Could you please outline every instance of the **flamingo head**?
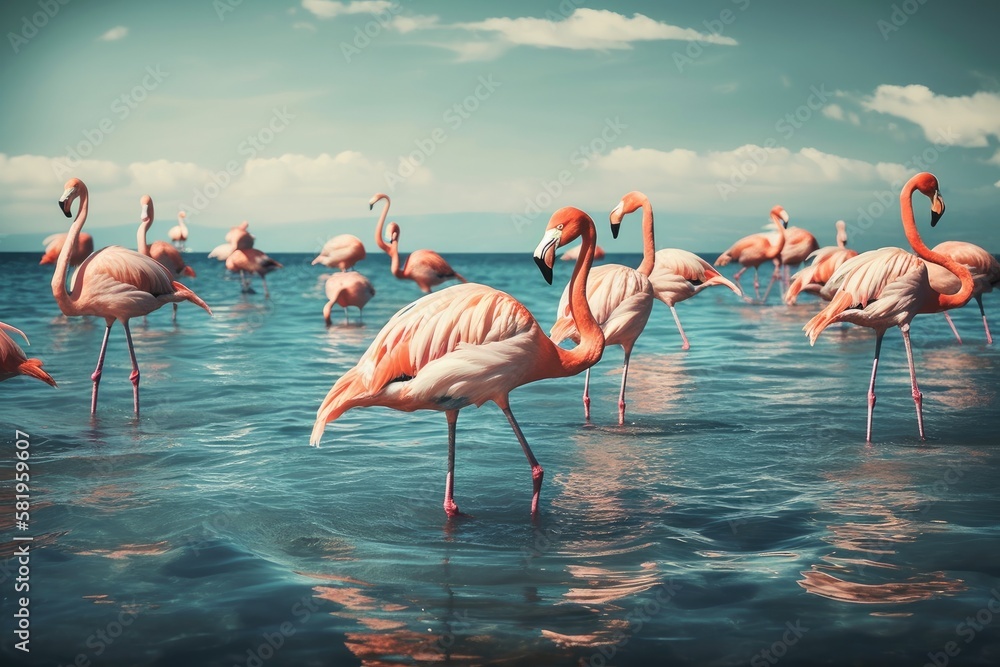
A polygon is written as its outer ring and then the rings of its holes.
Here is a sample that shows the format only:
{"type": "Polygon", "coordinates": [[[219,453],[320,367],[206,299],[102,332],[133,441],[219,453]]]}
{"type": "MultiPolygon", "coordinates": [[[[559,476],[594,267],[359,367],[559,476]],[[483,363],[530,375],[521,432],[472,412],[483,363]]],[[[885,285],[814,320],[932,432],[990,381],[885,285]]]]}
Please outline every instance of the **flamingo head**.
{"type": "Polygon", "coordinates": [[[620,226],[624,215],[634,212],[648,203],[648,198],[642,193],[638,191],[632,191],[625,195],[616,207],[610,212],[610,219],[612,234],[614,238],[618,237],[620,226]]]}
{"type": "Polygon", "coordinates": [[[180,210],[178,214],[178,219],[182,220],[186,218],[187,216],[186,212],[184,210],[180,210]]]}
{"type": "Polygon", "coordinates": [[[390,244],[398,242],[399,237],[400,233],[400,228],[398,224],[394,222],[390,222],[387,227],[387,232],[389,239],[390,244]]]}
{"type": "Polygon", "coordinates": [[[388,195],[381,193],[377,193],[372,196],[369,202],[369,209],[372,210],[375,204],[382,199],[384,199],[388,202],[390,201],[388,195]]]}
{"type": "Polygon", "coordinates": [[[140,200],[141,210],[141,222],[147,224],[152,224],[154,213],[152,198],[148,195],[143,195],[140,200]]]}
{"type": "Polygon", "coordinates": [[[779,222],[787,229],[789,220],[789,216],[786,210],[781,205],[777,205],[772,208],[770,215],[775,222],[779,222]]]}
{"type": "Polygon", "coordinates": [[[557,248],[567,245],[582,235],[589,226],[592,239],[595,234],[593,220],[584,212],[579,209],[571,207],[565,207],[555,212],[550,219],[542,239],[533,253],[533,257],[547,283],[552,284],[553,272],[557,248]]]}
{"type": "Polygon", "coordinates": [[[86,187],[80,179],[76,178],[72,178],[65,183],[64,188],[64,192],[59,200],[59,207],[67,218],[72,217],[71,208],[73,200],[80,196],[87,191],[86,187]]]}
{"type": "Polygon", "coordinates": [[[932,174],[928,172],[923,172],[910,179],[916,181],[916,187],[926,196],[931,199],[931,227],[935,226],[945,212],[945,204],[940,192],[940,188],[937,178],[932,174]]]}
{"type": "Polygon", "coordinates": [[[848,239],[846,228],[846,223],[842,220],[837,220],[835,226],[837,231],[836,236],[836,240],[838,244],[843,247],[847,243],[848,239]]]}

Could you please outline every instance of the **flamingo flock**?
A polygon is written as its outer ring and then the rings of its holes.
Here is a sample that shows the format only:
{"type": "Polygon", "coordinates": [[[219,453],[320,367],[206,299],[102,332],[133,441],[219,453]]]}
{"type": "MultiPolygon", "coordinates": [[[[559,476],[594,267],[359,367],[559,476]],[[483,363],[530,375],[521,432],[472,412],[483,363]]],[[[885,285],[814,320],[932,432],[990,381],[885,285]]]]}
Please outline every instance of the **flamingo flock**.
{"type": "MultiPolygon", "coordinates": [[[[531,513],[537,515],[544,472],[510,407],[509,394],[523,384],[584,373],[584,422],[591,422],[590,371],[610,344],[624,349],[618,404],[618,425],[626,425],[626,388],[633,351],[658,299],[669,307],[685,351],[691,347],[675,307],[711,286],[723,286],[748,303],[763,305],[776,281],[786,305],[795,307],[802,294],[815,294],[828,303],[802,327],[812,346],[828,326],[845,322],[874,330],[875,348],[867,396],[866,442],[871,442],[877,372],[884,335],[892,327],[901,329],[920,439],[925,439],[922,403],[910,338],[910,322],[921,313],[942,313],[961,342],[947,311],[977,299],[988,344],[993,343],[981,296],[1000,283],[1000,264],[990,253],[971,243],[949,241],[929,249],[922,240],[914,215],[913,196],[918,192],[930,199],[930,226],[935,226],[946,211],[937,177],[925,171],[910,178],[900,193],[902,227],[913,253],[897,247],[859,253],[848,247],[845,222],[836,222],[836,245],[821,248],[811,232],[788,225],[790,216],[782,206],[774,206],[768,215],[776,230],[742,237],[719,256],[714,265],[741,264],[731,281],[693,252],[674,248],[657,249],[652,202],[640,191],[627,192],[609,214],[609,225],[615,239],[626,215],[642,210],[642,260],[636,268],[618,264],[593,265],[602,252],[594,219],[579,208],[565,207],[553,213],[532,256],[544,278],[551,285],[558,251],[579,239],[581,243],[561,256],[575,263],[547,335],[527,307],[511,295],[487,285],[468,282],[437,252],[421,248],[400,259],[400,225],[387,220],[391,198],[378,192],[369,201],[369,210],[383,202],[375,227],[375,244],[389,256],[392,277],[411,282],[425,295],[396,312],[375,335],[366,352],[330,388],[317,411],[309,443],[318,447],[328,424],[354,408],[379,406],[401,411],[432,410],[445,413],[449,440],[443,505],[447,517],[461,516],[455,497],[455,464],[458,412],[491,401],[502,410],[530,466],[532,484],[531,513]],[[754,300],[745,296],[738,280],[753,267],[754,300]],[[759,267],[770,261],[775,267],[763,296],[760,290],[759,267]],[[809,260],[812,264],[791,275],[791,269],[809,260]],[[433,291],[448,280],[460,283],[433,291]]],[[[132,368],[133,410],[138,417],[140,376],[129,321],[171,304],[190,302],[212,313],[208,305],[178,279],[196,277],[183,257],[188,231],[183,210],[168,235],[172,242],[146,240],[154,221],[153,199],[142,195],[135,250],[113,245],[93,251],[93,239],[82,231],[89,211],[89,190],[75,177],[66,183],[58,206],[73,221],[67,233],[48,236],[41,264],[55,263],[51,284],[54,300],[63,315],[103,317],[106,327],[92,379],[90,414],[96,414],[101,377],[113,323],[122,323],[132,368]],[[68,268],[76,268],[67,286],[68,268]]],[[[324,242],[312,264],[338,270],[323,277],[326,300],[322,310],[325,323],[332,328],[332,308],[343,308],[347,325],[351,306],[361,311],[377,293],[371,281],[356,269],[367,256],[362,240],[352,234],[339,234],[324,242]]],[[[270,298],[266,275],[284,266],[257,248],[245,221],[227,230],[225,242],[209,253],[240,277],[243,292],[251,295],[250,276],[260,276],[265,298],[270,298]]],[[[0,322],[0,381],[23,374],[57,386],[39,359],[29,359],[6,331],[28,338],[13,326],[0,322]]]]}

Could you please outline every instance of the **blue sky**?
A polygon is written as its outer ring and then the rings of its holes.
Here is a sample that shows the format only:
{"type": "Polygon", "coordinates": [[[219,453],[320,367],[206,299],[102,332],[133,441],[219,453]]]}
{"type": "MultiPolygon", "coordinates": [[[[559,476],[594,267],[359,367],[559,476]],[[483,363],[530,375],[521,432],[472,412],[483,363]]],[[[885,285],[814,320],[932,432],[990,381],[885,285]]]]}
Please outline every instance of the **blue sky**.
{"type": "Polygon", "coordinates": [[[69,176],[81,177],[91,189],[90,231],[100,245],[133,242],[140,195],[153,196],[161,239],[181,207],[188,211],[192,247],[207,250],[221,242],[224,230],[246,218],[264,251],[312,251],[323,237],[351,231],[370,245],[375,217],[365,205],[375,191],[390,193],[404,251],[426,246],[442,251],[530,251],[552,210],[570,204],[591,212],[607,249],[639,251],[638,218],[616,242],[606,232],[607,213],[629,189],[648,193],[657,214],[657,244],[711,252],[761,228],[772,205],[780,203],[825,245],[833,242],[835,219],[845,219],[857,249],[903,244],[897,201],[901,180],[925,167],[939,175],[949,213],[926,240],[963,239],[1000,251],[996,213],[1000,199],[1000,72],[995,33],[1000,7],[996,2],[947,3],[938,1],[816,3],[719,0],[708,2],[453,2],[201,0],[84,3],[79,0],[16,0],[0,7],[2,85],[0,139],[0,250],[39,250],[38,239],[68,226],[54,204],[69,176]]]}

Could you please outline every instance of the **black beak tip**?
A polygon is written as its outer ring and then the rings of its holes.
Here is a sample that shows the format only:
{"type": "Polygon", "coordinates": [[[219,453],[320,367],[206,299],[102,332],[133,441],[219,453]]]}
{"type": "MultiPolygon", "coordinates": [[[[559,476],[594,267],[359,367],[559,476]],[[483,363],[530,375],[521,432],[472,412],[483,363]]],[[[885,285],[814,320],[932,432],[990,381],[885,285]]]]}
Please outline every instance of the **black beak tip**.
{"type": "Polygon", "coordinates": [[[552,283],[553,277],[553,271],[543,259],[539,257],[534,257],[535,261],[544,278],[549,285],[553,284],[552,283]]]}
{"type": "Polygon", "coordinates": [[[67,218],[72,217],[72,214],[68,207],[66,206],[64,201],[60,200],[58,203],[60,209],[67,218]]]}
{"type": "Polygon", "coordinates": [[[372,210],[374,205],[373,203],[369,205],[369,210],[372,210]]]}
{"type": "Polygon", "coordinates": [[[620,223],[611,223],[611,229],[613,238],[617,239],[620,231],[620,223]]]}

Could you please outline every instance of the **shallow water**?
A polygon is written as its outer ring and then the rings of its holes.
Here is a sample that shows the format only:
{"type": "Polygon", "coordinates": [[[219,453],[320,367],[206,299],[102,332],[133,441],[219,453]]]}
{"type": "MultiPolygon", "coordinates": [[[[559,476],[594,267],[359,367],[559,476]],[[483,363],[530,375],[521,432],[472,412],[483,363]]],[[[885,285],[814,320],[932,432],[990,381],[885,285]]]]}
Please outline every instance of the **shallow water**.
{"type": "MultiPolygon", "coordinates": [[[[987,346],[975,304],[953,315],[966,343],[957,346],[941,316],[920,316],[912,326],[928,439],[919,441],[901,337],[890,330],[883,348],[872,446],[864,442],[866,390],[874,344],[871,330],[831,327],[811,349],[800,327],[819,307],[808,295],[797,307],[745,305],[724,288],[714,288],[677,307],[693,348],[684,353],[669,310],[658,303],[632,357],[626,427],[616,426],[621,350],[610,349],[592,374],[593,426],[582,421],[582,377],[537,383],[514,391],[511,406],[546,473],[540,518],[530,518],[531,471],[497,407],[463,410],[458,426],[456,500],[473,517],[447,522],[442,507],[447,427],[441,414],[355,409],[328,426],[321,450],[306,446],[316,409],[332,383],[354,363],[389,315],[421,294],[413,284],[392,279],[383,257],[371,256],[359,266],[378,290],[360,325],[324,327],[321,272],[306,255],[276,255],[287,266],[269,279],[273,298],[244,294],[219,262],[190,253],[198,278],[184,281],[212,306],[215,317],[185,303],[174,326],[167,307],[132,325],[142,376],[142,417],[133,418],[128,356],[121,327],[113,328],[96,420],[89,416],[90,379],[104,330],[103,321],[62,318],[50,294],[51,267],[36,266],[36,254],[0,254],[0,319],[25,331],[60,389],[21,377],[0,384],[3,558],[12,554],[14,429],[30,433],[31,481],[30,562],[31,654],[13,648],[14,558],[0,572],[4,626],[0,663],[7,664],[190,665],[514,664],[595,665],[934,664],[1000,664],[1000,545],[997,430],[1000,348],[987,346]]],[[[452,255],[456,271],[519,297],[548,329],[571,266],[560,262],[553,287],[545,284],[528,255],[452,255]]],[[[989,293],[985,306],[1000,319],[1000,299],[989,293]]],[[[638,256],[611,256],[608,260],[637,265],[638,256]]]]}

